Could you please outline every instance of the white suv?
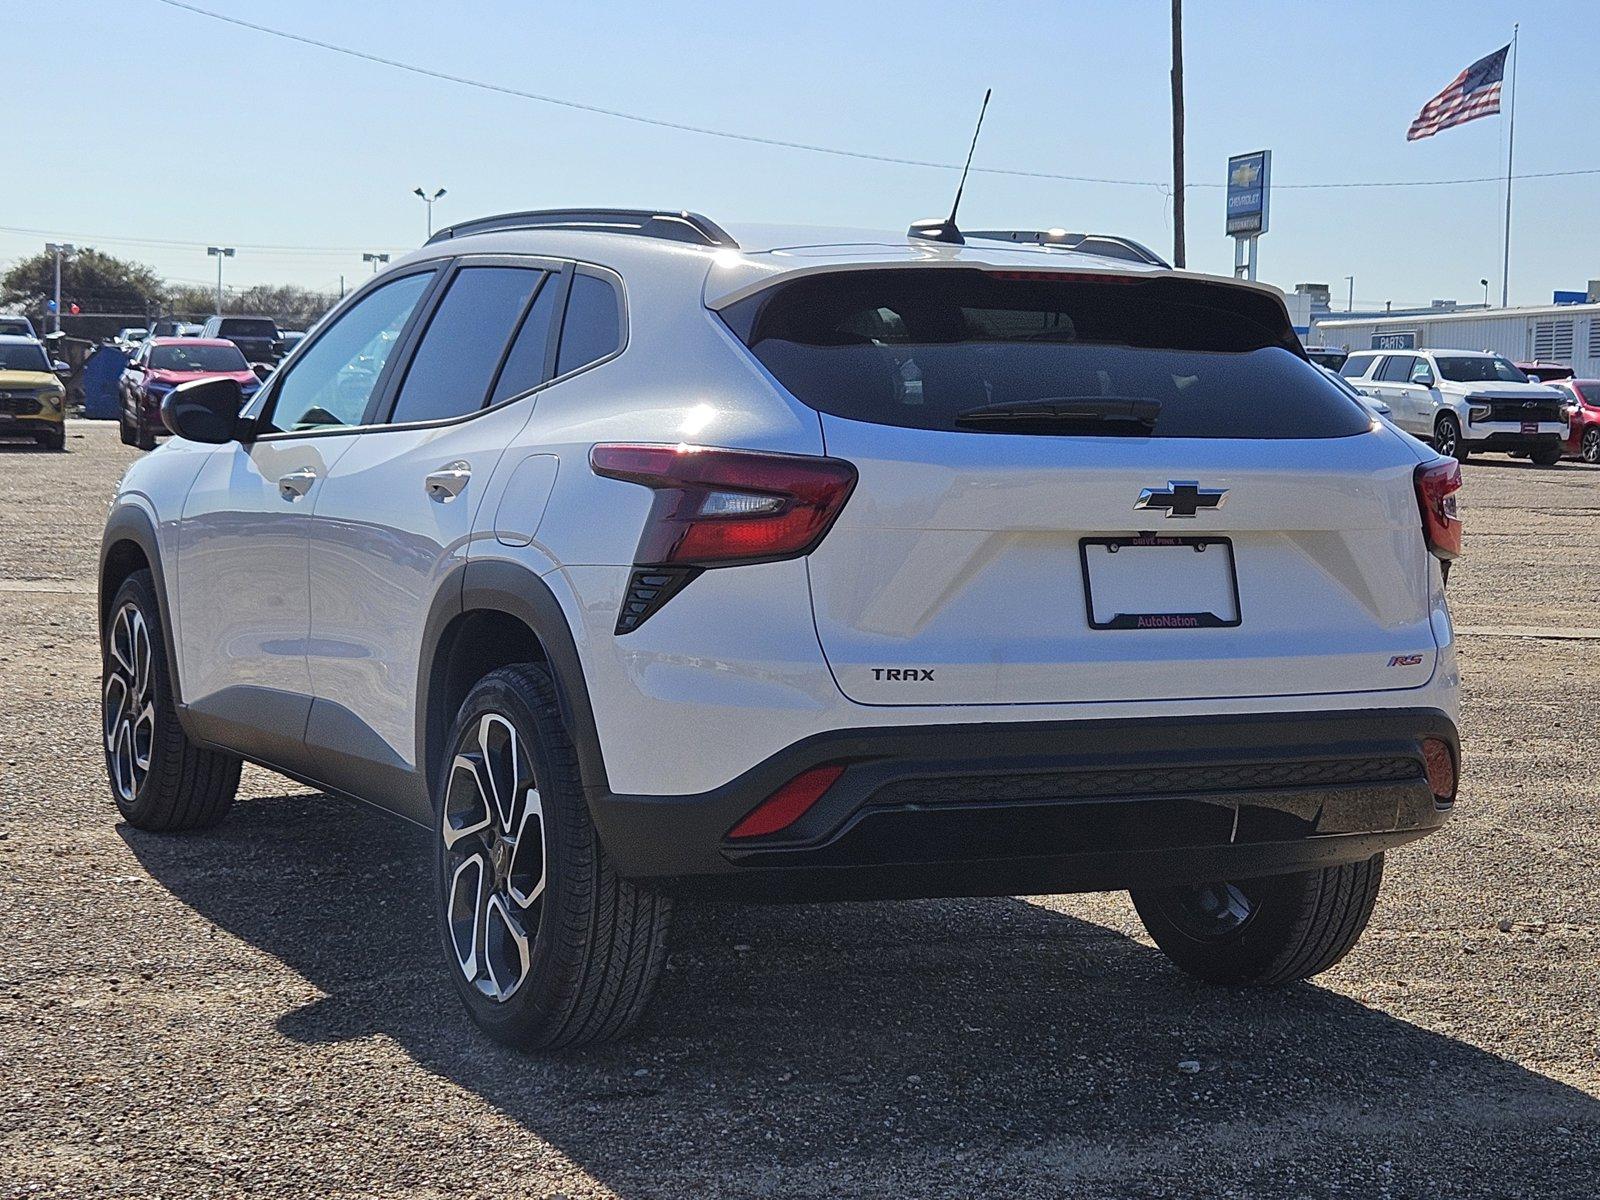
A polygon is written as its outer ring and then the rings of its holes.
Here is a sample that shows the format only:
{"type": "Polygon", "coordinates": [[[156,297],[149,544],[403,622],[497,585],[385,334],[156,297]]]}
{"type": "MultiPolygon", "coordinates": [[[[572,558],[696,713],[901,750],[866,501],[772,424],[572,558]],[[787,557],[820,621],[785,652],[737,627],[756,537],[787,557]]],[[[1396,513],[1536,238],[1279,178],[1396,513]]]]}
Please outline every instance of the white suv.
{"type": "Polygon", "coordinates": [[[342,302],[241,412],[232,380],[185,383],[163,405],[175,438],[131,467],[114,502],[103,542],[104,742],[116,804],[141,829],[195,829],[224,816],[245,759],[426,825],[437,843],[437,913],[449,972],[472,1017],[497,1038],[558,1046],[620,1034],[638,1018],[661,966],[673,896],[779,899],[1015,894],[1129,888],[1153,938],[1180,967],[1218,983],[1279,985],[1328,968],[1355,943],[1376,899],[1384,852],[1443,825],[1456,795],[1458,671],[1441,565],[1460,550],[1459,468],[1374,418],[1306,362],[1277,291],[1174,271],[1130,243],[989,235],[727,231],[692,213],[517,213],[448,229],[342,302]]]}
{"type": "Polygon", "coordinates": [[[1504,452],[1528,456],[1541,465],[1555,465],[1561,458],[1568,431],[1565,394],[1558,389],[1530,381],[1522,371],[1504,357],[1488,352],[1449,350],[1359,351],[1350,355],[1339,372],[1363,394],[1389,405],[1392,419],[1401,429],[1431,443],[1443,454],[1465,461],[1471,452],[1504,452]]]}

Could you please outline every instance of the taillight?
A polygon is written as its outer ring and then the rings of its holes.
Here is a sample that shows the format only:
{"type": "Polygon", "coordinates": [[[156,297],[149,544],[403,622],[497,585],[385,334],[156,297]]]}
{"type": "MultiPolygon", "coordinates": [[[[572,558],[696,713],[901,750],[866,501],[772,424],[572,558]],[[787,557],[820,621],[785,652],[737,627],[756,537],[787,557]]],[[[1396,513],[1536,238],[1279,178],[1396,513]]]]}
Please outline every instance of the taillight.
{"type": "Polygon", "coordinates": [[[1442,740],[1434,738],[1424,738],[1422,742],[1427,779],[1431,790],[1438,802],[1446,804],[1453,802],[1456,796],[1458,776],[1455,758],[1450,746],[1442,740]]]}
{"type": "Polygon", "coordinates": [[[729,839],[761,836],[777,832],[790,826],[813,807],[844,771],[843,764],[829,764],[809,769],[787,783],[748,814],[728,832],[729,839]]]}
{"type": "Polygon", "coordinates": [[[778,560],[807,554],[820,542],[846,502],[858,478],[854,465],[839,459],[680,445],[600,444],[591,449],[590,462],[596,474],[653,488],[656,498],[634,558],[638,565],[707,567],[778,560]]]}
{"type": "Polygon", "coordinates": [[[1462,554],[1462,523],[1459,511],[1458,493],[1463,484],[1459,463],[1449,460],[1418,466],[1415,473],[1415,489],[1420,510],[1424,537],[1429,550],[1438,558],[1448,561],[1462,554]]]}

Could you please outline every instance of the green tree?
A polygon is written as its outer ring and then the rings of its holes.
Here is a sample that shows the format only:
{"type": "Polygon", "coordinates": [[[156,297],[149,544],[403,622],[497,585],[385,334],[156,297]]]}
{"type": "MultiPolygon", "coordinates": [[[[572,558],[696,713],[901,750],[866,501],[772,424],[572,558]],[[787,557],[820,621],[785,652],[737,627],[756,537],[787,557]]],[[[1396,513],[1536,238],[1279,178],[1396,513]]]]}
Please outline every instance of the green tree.
{"type": "MultiPolygon", "coordinates": [[[[330,293],[318,292],[291,285],[256,285],[240,292],[224,291],[223,308],[225,314],[271,316],[282,329],[304,329],[331,308],[337,297],[330,293]]],[[[178,285],[169,289],[166,296],[168,313],[185,319],[202,321],[215,312],[215,290],[199,285],[178,285]]]]}
{"type": "MultiPolygon", "coordinates": [[[[163,302],[165,287],[154,270],[143,264],[118,258],[91,248],[83,248],[62,263],[62,307],[65,312],[76,302],[85,315],[101,313],[131,318],[152,312],[163,302]]],[[[44,321],[48,302],[54,295],[54,256],[46,251],[17,263],[0,280],[0,307],[19,310],[34,318],[37,325],[44,321]]]]}

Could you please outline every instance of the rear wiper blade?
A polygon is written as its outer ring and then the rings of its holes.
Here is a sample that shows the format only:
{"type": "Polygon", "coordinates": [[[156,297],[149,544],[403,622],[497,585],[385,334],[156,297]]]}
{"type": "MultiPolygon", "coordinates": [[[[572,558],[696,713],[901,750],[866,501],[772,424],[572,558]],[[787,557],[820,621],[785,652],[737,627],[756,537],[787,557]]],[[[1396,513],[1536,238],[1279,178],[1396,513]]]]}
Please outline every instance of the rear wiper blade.
{"type": "Polygon", "coordinates": [[[965,425],[1048,425],[1052,427],[1076,426],[1093,429],[1097,432],[1111,432],[1115,430],[1097,427],[1122,425],[1128,428],[1116,432],[1147,433],[1154,427],[1162,406],[1160,400],[1134,397],[1108,397],[1094,398],[1053,397],[1023,402],[1004,402],[977,406],[956,413],[955,423],[965,425]]]}

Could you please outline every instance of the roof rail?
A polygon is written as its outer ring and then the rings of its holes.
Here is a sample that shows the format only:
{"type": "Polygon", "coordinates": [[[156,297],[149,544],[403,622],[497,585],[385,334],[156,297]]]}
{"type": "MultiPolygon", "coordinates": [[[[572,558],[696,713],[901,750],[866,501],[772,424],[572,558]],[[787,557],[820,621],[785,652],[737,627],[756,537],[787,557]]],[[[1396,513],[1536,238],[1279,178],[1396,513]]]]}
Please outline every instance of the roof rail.
{"type": "Polygon", "coordinates": [[[672,212],[604,208],[598,209],[559,209],[535,210],[484,217],[455,224],[432,234],[427,244],[491,231],[542,229],[560,229],[615,233],[656,238],[710,247],[737,248],[737,241],[705,216],[686,211],[672,212]]]}
{"type": "Polygon", "coordinates": [[[1061,229],[1041,230],[998,230],[964,231],[966,237],[1048,246],[1058,246],[1068,250],[1169,268],[1170,264],[1141,243],[1120,236],[1101,234],[1069,233],[1061,229]]]}

